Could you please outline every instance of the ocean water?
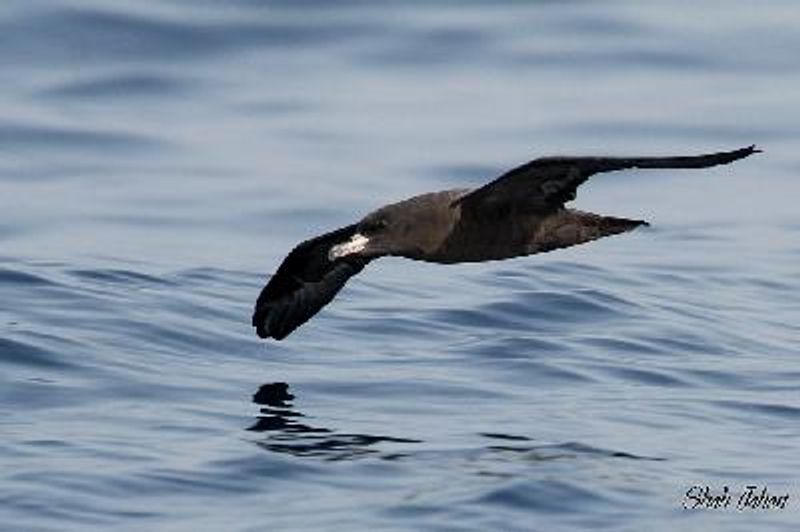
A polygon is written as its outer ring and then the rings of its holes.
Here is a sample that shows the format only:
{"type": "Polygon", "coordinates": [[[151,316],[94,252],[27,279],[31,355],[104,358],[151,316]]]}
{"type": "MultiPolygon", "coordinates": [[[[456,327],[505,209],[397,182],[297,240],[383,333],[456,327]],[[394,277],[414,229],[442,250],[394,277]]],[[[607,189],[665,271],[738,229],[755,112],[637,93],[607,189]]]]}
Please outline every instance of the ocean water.
{"type": "Polygon", "coordinates": [[[599,2],[351,1],[4,0],[0,16],[0,488],[0,529],[11,531],[112,530],[676,530],[792,530],[800,524],[800,157],[800,6],[792,1],[599,2]],[[694,171],[634,171],[598,175],[581,189],[575,206],[593,212],[647,219],[652,227],[567,250],[501,262],[443,267],[390,258],[371,264],[319,315],[283,342],[259,342],[248,322],[256,295],[287,252],[304,238],[347,224],[379,205],[425,191],[482,184],[515,164],[547,154],[687,154],[736,148],[755,143],[765,152],[725,167],[694,171]],[[782,507],[750,508],[738,499],[749,487],[784,500],[782,507]]]}

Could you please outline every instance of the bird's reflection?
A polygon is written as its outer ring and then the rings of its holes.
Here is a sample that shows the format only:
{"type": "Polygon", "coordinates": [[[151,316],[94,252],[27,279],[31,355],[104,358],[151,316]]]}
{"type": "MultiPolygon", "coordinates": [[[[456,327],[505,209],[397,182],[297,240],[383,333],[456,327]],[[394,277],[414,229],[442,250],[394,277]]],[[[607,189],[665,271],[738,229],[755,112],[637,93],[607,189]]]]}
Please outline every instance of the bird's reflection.
{"type": "Polygon", "coordinates": [[[503,443],[493,443],[485,448],[492,453],[506,455],[515,454],[522,456],[529,461],[544,461],[575,458],[590,456],[608,458],[617,458],[635,460],[662,461],[666,459],[656,457],[642,456],[626,452],[609,450],[578,442],[571,441],[562,443],[544,444],[534,444],[532,439],[524,436],[501,433],[479,433],[483,437],[495,441],[499,440],[503,443]]]}
{"type": "Polygon", "coordinates": [[[262,448],[270,451],[302,456],[313,456],[331,460],[353,459],[365,456],[376,456],[380,458],[390,460],[402,457],[404,453],[396,452],[389,452],[379,447],[379,443],[421,443],[420,440],[363,434],[339,433],[327,428],[315,427],[300,420],[306,416],[294,409],[291,403],[295,396],[289,392],[289,385],[282,382],[263,384],[253,396],[253,402],[260,406],[260,412],[254,424],[246,430],[269,433],[267,440],[255,442],[262,448]]]}

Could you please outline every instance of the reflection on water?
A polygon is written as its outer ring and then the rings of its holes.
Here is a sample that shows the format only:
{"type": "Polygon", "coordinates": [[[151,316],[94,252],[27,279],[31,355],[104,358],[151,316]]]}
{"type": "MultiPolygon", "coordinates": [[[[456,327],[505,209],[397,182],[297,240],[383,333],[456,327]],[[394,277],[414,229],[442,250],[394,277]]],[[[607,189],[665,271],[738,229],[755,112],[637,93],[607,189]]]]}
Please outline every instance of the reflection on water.
{"type": "MultiPolygon", "coordinates": [[[[647,457],[621,451],[614,451],[595,447],[577,442],[567,442],[559,444],[541,444],[535,445],[519,443],[515,445],[509,444],[490,444],[487,449],[500,453],[517,454],[520,458],[530,461],[540,461],[591,456],[601,458],[619,458],[637,460],[662,461],[664,458],[647,457]]],[[[512,442],[529,442],[530,438],[521,436],[493,433],[483,433],[482,436],[491,439],[512,442]]]]}
{"type": "Polygon", "coordinates": [[[261,406],[260,413],[255,423],[246,430],[269,433],[267,441],[259,441],[255,443],[266,450],[300,456],[311,456],[331,460],[346,460],[369,456],[375,456],[388,460],[396,459],[400,454],[387,452],[375,446],[382,443],[398,443],[411,444],[422,443],[422,440],[362,434],[339,433],[330,429],[310,426],[297,420],[305,415],[293,409],[291,402],[295,396],[289,392],[288,384],[280,382],[263,384],[253,396],[253,402],[261,406]]]}
{"type": "MultiPolygon", "coordinates": [[[[426,454],[418,448],[405,449],[401,452],[390,452],[380,448],[381,443],[422,444],[423,440],[363,434],[342,433],[327,428],[317,427],[298,420],[307,416],[293,408],[294,394],[290,393],[288,383],[275,382],[261,385],[253,397],[253,402],[261,407],[255,423],[245,430],[266,434],[267,440],[255,442],[259,447],[274,452],[307,457],[314,457],[330,460],[349,460],[366,457],[394,460],[404,456],[426,454]]],[[[478,435],[491,441],[483,448],[487,454],[475,460],[488,467],[498,459],[512,459],[533,462],[587,457],[658,461],[665,459],[642,456],[626,452],[607,450],[576,442],[568,442],[557,444],[536,444],[527,436],[499,433],[482,433],[478,435]]]]}

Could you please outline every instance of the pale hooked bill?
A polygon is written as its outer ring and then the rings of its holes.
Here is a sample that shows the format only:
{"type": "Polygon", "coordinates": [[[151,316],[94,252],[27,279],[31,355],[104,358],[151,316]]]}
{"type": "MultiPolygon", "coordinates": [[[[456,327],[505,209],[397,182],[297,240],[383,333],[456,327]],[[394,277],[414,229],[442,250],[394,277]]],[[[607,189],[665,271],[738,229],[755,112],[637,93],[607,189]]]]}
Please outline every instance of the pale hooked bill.
{"type": "Polygon", "coordinates": [[[328,259],[331,261],[350,255],[354,253],[358,253],[364,250],[370,239],[359,233],[355,233],[347,242],[333,246],[328,253],[328,259]]]}

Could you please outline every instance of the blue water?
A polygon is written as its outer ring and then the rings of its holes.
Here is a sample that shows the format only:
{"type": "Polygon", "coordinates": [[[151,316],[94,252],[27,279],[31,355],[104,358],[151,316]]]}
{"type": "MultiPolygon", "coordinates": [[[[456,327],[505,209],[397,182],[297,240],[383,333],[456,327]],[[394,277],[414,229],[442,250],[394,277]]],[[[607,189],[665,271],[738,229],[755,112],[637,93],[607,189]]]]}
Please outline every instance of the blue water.
{"type": "Polygon", "coordinates": [[[800,6],[795,2],[426,2],[5,0],[0,15],[0,500],[1,530],[564,530],[739,530],[794,529],[800,522],[800,213],[800,90],[800,6]],[[581,189],[576,205],[584,210],[649,220],[652,228],[545,255],[484,264],[437,266],[390,258],[371,264],[322,313],[282,343],[259,342],[248,322],[255,296],[287,251],[301,239],[350,223],[376,206],[421,192],[483,183],[509,167],[543,154],[680,154],[738,148],[754,142],[766,152],[726,167],[697,171],[636,171],[598,176],[581,189]],[[789,498],[784,509],[683,509],[692,486],[739,493],[749,484],[789,498]]]}

